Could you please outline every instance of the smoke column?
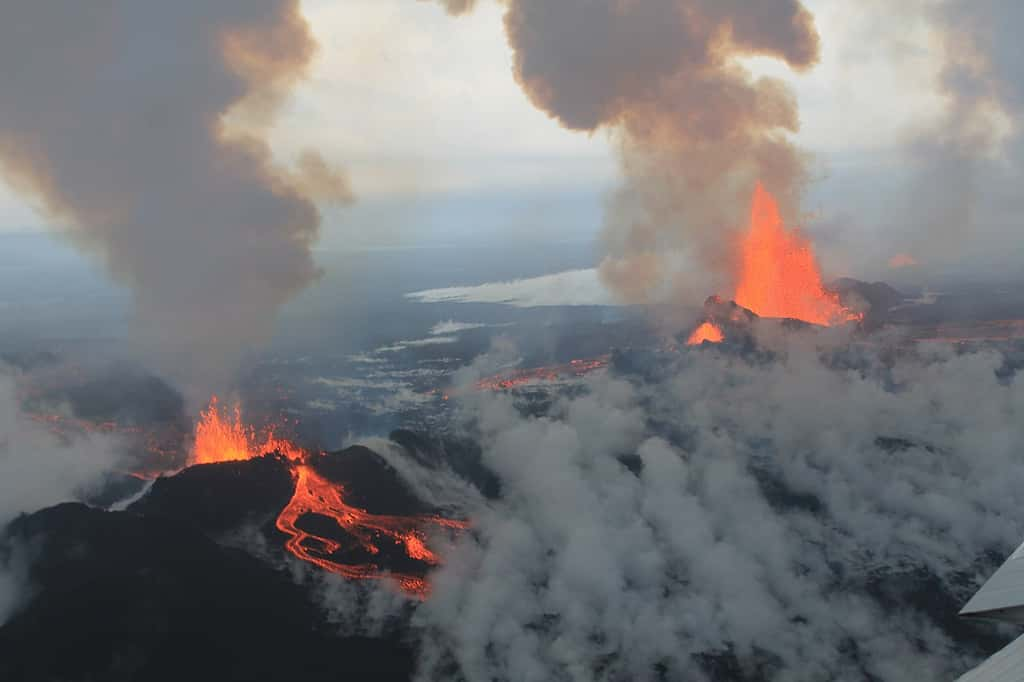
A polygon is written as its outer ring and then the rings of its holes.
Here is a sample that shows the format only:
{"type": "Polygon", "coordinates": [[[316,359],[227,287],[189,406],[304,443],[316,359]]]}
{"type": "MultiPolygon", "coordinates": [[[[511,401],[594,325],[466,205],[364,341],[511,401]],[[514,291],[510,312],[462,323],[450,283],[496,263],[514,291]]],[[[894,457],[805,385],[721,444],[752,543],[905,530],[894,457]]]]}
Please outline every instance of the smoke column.
{"type": "Polygon", "coordinates": [[[945,110],[937,125],[916,132],[909,145],[909,158],[916,172],[908,199],[906,249],[927,264],[942,266],[958,271],[982,269],[987,274],[998,268],[1017,269],[1023,252],[1019,238],[1019,217],[1024,207],[1019,191],[1024,163],[1024,143],[1019,122],[1024,111],[1024,61],[1015,29],[1024,19],[1024,6],[1013,0],[948,0],[938,3],[917,3],[910,6],[930,19],[940,36],[940,55],[944,60],[937,86],[945,101],[945,110]]]}
{"type": "MultiPolygon", "coordinates": [[[[734,231],[740,227],[755,184],[759,179],[781,200],[786,220],[795,219],[805,173],[804,160],[787,138],[800,127],[796,103],[790,91],[779,80],[753,77],[740,62],[744,57],[765,56],[780,59],[797,71],[814,66],[820,50],[812,16],[798,0],[628,0],[511,0],[505,19],[508,40],[515,53],[515,77],[534,104],[568,129],[588,132],[607,131],[618,146],[626,181],[609,203],[606,234],[608,256],[601,269],[606,281],[628,302],[643,302],[688,297],[694,303],[712,287],[726,285],[733,267],[734,231]]],[[[465,11],[464,3],[447,3],[450,12],[465,11]]]]}
{"type": "Polygon", "coordinates": [[[0,171],[8,182],[34,200],[85,250],[102,260],[115,278],[134,290],[140,339],[161,368],[189,387],[223,380],[243,347],[270,334],[277,309],[319,276],[309,248],[317,236],[320,218],[314,199],[349,200],[347,178],[314,153],[306,154],[292,171],[275,167],[263,134],[285,92],[304,74],[316,47],[296,0],[244,0],[159,2],[155,0],[40,0],[5,4],[0,15],[0,171]]]}

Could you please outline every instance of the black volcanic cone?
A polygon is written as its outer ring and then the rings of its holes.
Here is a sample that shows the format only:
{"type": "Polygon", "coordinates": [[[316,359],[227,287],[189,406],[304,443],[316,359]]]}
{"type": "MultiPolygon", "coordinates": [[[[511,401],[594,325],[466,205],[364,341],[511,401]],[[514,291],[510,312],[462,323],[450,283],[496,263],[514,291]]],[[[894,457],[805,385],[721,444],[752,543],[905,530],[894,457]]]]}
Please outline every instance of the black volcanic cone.
{"type": "MultiPolygon", "coordinates": [[[[130,511],[191,525],[213,538],[219,538],[247,526],[261,529],[270,546],[284,555],[285,535],[276,528],[275,521],[292,499],[295,489],[291,462],[277,455],[269,454],[250,460],[193,466],[172,477],[158,479],[147,495],[130,507],[130,511]]],[[[375,515],[413,517],[438,514],[438,510],[420,500],[391,465],[369,448],[354,446],[341,451],[313,456],[308,463],[318,474],[343,488],[344,503],[375,515]]],[[[431,568],[429,564],[409,557],[402,543],[381,534],[374,541],[380,553],[370,554],[360,542],[330,517],[312,512],[301,515],[295,525],[306,533],[339,543],[341,549],[328,555],[331,560],[342,564],[375,566],[382,571],[424,577],[431,568]]],[[[315,546],[315,539],[306,539],[307,546],[315,546]]]]}
{"type": "Polygon", "coordinates": [[[294,485],[289,462],[280,456],[267,455],[251,460],[199,465],[188,468],[172,477],[158,479],[148,494],[130,507],[130,511],[194,524],[207,533],[215,535],[237,529],[244,525],[261,526],[274,519],[292,497],[294,485]]]}
{"type": "Polygon", "coordinates": [[[0,630],[0,679],[12,682],[20,680],[269,680],[406,680],[412,673],[410,650],[394,639],[343,638],[332,634],[304,591],[282,574],[242,552],[217,545],[191,525],[129,512],[109,513],[74,504],[66,504],[20,518],[9,526],[3,554],[18,546],[30,556],[29,574],[36,596],[0,630]]]}

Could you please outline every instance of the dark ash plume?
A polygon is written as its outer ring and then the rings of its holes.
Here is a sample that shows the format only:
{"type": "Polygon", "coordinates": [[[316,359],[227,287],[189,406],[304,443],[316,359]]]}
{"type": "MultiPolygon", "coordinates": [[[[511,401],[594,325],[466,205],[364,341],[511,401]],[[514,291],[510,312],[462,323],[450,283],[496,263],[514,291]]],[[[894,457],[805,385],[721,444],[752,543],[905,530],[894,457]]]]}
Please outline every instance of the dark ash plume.
{"type": "Polygon", "coordinates": [[[73,241],[105,262],[113,275],[134,290],[140,336],[162,368],[189,385],[217,383],[244,347],[269,335],[277,309],[319,276],[309,248],[317,236],[320,217],[314,198],[350,199],[345,177],[314,156],[306,156],[295,173],[276,167],[262,133],[286,91],[303,76],[316,47],[296,0],[248,0],[160,2],[42,0],[28,3],[6,3],[0,15],[0,169],[6,179],[64,225],[73,241]]]}

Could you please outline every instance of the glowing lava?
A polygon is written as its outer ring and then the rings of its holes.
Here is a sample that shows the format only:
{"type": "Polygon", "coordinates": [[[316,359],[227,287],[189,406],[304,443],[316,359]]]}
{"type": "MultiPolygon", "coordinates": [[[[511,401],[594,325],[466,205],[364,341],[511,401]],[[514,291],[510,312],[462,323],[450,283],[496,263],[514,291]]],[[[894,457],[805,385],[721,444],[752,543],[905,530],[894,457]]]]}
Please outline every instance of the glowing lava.
{"type": "Polygon", "coordinates": [[[711,322],[703,322],[693,333],[689,338],[687,342],[687,346],[698,346],[705,342],[716,343],[720,343],[724,341],[724,335],[722,331],[718,326],[711,322]]]}
{"type": "Polygon", "coordinates": [[[273,428],[269,428],[260,434],[242,422],[240,406],[236,404],[231,413],[225,416],[221,412],[217,397],[213,396],[207,409],[201,412],[201,418],[196,427],[191,464],[204,464],[252,459],[266,453],[276,452],[291,460],[300,460],[305,456],[305,452],[290,442],[276,437],[273,428]]]}
{"type": "Polygon", "coordinates": [[[479,380],[475,386],[479,390],[503,391],[541,382],[556,382],[565,378],[580,377],[607,367],[610,361],[609,354],[591,359],[576,359],[562,365],[524,369],[511,370],[498,375],[479,380]]]}
{"type": "Polygon", "coordinates": [[[409,558],[433,567],[440,563],[438,556],[427,546],[424,528],[430,526],[452,529],[468,528],[467,522],[432,516],[393,516],[373,514],[345,503],[343,486],[334,483],[317,473],[311,463],[315,457],[289,441],[275,436],[273,427],[258,433],[242,421],[240,408],[236,405],[227,415],[222,414],[217,398],[213,397],[196,426],[192,464],[204,464],[252,459],[267,453],[277,453],[289,460],[295,488],[292,498],[276,519],[276,527],[288,536],[285,549],[299,559],[350,579],[375,579],[392,578],[408,593],[421,598],[428,596],[429,588],[425,578],[413,574],[384,571],[375,563],[350,564],[334,560],[332,556],[346,548],[337,540],[301,529],[298,522],[305,516],[311,514],[333,519],[341,531],[369,555],[378,556],[384,543],[391,543],[391,548],[409,558]]]}
{"type": "Polygon", "coordinates": [[[310,465],[301,464],[293,467],[296,484],[295,492],[290,502],[277,518],[276,527],[291,537],[286,541],[286,549],[298,558],[350,579],[368,579],[391,578],[396,580],[406,592],[423,598],[428,594],[428,586],[424,578],[410,574],[382,572],[376,564],[349,564],[336,561],[329,557],[344,548],[338,541],[315,535],[299,528],[298,523],[305,514],[314,514],[331,518],[368,554],[379,555],[383,541],[391,543],[408,557],[435,567],[439,562],[437,555],[427,547],[422,527],[432,525],[454,529],[463,529],[468,526],[465,522],[430,516],[411,517],[376,515],[349,505],[344,500],[344,488],[320,476],[310,465]]]}
{"type": "Polygon", "coordinates": [[[735,296],[735,302],[762,317],[791,318],[825,326],[858,319],[860,317],[842,306],[837,295],[825,290],[818,265],[810,242],[795,231],[787,230],[781,218],[776,200],[759,182],[754,193],[750,228],[741,245],[740,262],[740,277],[735,296]]]}

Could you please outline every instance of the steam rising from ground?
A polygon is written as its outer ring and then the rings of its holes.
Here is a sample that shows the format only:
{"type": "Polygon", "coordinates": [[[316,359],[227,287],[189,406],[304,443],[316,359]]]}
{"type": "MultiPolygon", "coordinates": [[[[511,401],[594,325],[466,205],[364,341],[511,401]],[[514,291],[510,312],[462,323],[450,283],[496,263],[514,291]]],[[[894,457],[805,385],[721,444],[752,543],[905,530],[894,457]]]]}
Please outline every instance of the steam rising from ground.
{"type": "MultiPolygon", "coordinates": [[[[44,507],[74,499],[83,489],[99,482],[102,475],[112,469],[117,459],[117,444],[112,438],[95,434],[86,435],[71,444],[63,443],[21,412],[15,389],[14,379],[0,371],[0,530],[18,514],[32,512],[44,507]]],[[[0,557],[0,623],[4,620],[17,601],[21,586],[4,562],[10,557],[0,557]]]]}
{"type": "Polygon", "coordinates": [[[68,228],[70,238],[104,261],[113,275],[133,288],[141,336],[163,367],[188,385],[217,383],[245,344],[260,340],[271,331],[277,309],[318,276],[309,248],[316,237],[320,218],[313,199],[346,200],[352,198],[345,176],[312,152],[302,155],[294,172],[274,166],[263,132],[288,88],[302,76],[316,48],[296,0],[257,0],[83,3],[72,0],[44,0],[4,5],[0,18],[0,170],[5,178],[68,228]]]}
{"type": "MultiPolygon", "coordinates": [[[[811,15],[798,0],[646,0],[640,3],[611,0],[510,0],[505,22],[509,42],[515,53],[515,76],[533,103],[569,129],[590,132],[606,129],[618,145],[626,180],[611,202],[606,236],[609,255],[601,272],[626,302],[642,302],[682,298],[694,304],[710,291],[722,289],[731,270],[732,232],[740,227],[756,180],[762,180],[782,202],[787,219],[795,218],[804,176],[804,160],[786,136],[800,127],[795,98],[779,80],[753,77],[738,61],[745,56],[771,56],[798,70],[810,68],[818,59],[818,38],[811,15]]],[[[450,11],[467,9],[460,3],[447,3],[450,11]]]]}
{"type": "Polygon", "coordinates": [[[775,360],[763,355],[746,359],[707,349],[684,354],[662,380],[651,383],[614,378],[591,380],[587,394],[559,400],[541,416],[524,417],[507,396],[480,393],[466,398],[469,415],[484,441],[485,462],[501,477],[502,498],[472,513],[475,532],[465,538],[435,578],[434,595],[417,614],[427,633],[423,678],[450,678],[455,667],[468,679],[531,680],[701,679],[715,669],[717,679],[850,680],[951,679],[970,667],[979,653],[944,630],[961,604],[1023,536],[1024,472],[1024,381],[1007,377],[1002,356],[992,351],[958,355],[947,349],[894,355],[874,350],[828,349],[826,337],[808,336],[777,339],[775,360]],[[914,588],[928,591],[923,603],[942,604],[953,612],[930,613],[912,606],[914,588]]]}

